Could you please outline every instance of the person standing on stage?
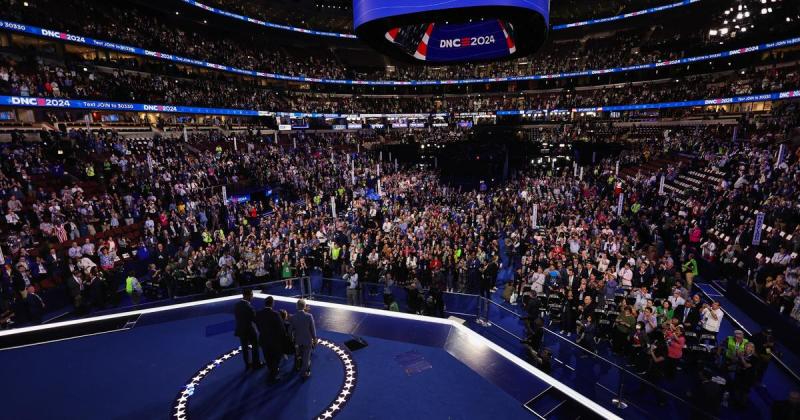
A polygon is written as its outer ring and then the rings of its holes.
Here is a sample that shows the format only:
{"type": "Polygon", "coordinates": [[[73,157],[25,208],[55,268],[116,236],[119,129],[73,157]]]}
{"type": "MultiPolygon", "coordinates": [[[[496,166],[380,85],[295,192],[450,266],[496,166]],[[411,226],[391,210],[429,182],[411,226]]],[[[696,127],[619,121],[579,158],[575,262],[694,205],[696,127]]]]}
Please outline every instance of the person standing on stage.
{"type": "Polygon", "coordinates": [[[261,366],[256,331],[254,326],[255,320],[255,311],[250,303],[253,296],[252,290],[246,288],[243,292],[242,299],[236,303],[234,310],[235,320],[235,336],[239,337],[242,349],[242,353],[245,364],[245,370],[251,369],[256,369],[261,366]]]}
{"type": "Polygon", "coordinates": [[[301,299],[297,301],[297,312],[291,316],[289,321],[294,337],[295,346],[297,347],[297,352],[301,359],[301,364],[299,368],[301,370],[304,379],[308,378],[311,374],[311,352],[317,341],[315,325],[313,315],[307,312],[305,300],[301,299]]]}
{"type": "Polygon", "coordinates": [[[288,341],[287,332],[280,314],[273,309],[274,300],[272,296],[268,296],[265,300],[265,307],[256,313],[255,322],[259,332],[259,346],[261,347],[267,367],[269,371],[268,380],[275,383],[278,379],[279,367],[281,359],[285,352],[288,341]]]}

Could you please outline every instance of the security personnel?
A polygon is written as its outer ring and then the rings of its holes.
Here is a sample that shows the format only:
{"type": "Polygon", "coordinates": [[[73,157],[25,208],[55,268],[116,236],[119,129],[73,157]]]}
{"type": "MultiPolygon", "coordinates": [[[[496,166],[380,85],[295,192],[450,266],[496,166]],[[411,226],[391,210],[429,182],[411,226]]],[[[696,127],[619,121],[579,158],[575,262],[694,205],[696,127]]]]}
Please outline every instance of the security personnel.
{"type": "Polygon", "coordinates": [[[138,304],[142,293],[142,289],[141,285],[136,277],[134,272],[130,271],[126,279],[125,284],[125,288],[126,292],[130,297],[134,304],[138,304]]]}
{"type": "Polygon", "coordinates": [[[725,342],[725,353],[726,359],[730,362],[736,362],[739,355],[744,353],[745,347],[749,341],[748,339],[744,338],[744,334],[742,330],[735,330],[733,336],[728,336],[725,342]]]}
{"type": "Polygon", "coordinates": [[[341,247],[335,241],[331,241],[330,256],[332,263],[333,274],[336,275],[340,274],[340,267],[341,247]]]}

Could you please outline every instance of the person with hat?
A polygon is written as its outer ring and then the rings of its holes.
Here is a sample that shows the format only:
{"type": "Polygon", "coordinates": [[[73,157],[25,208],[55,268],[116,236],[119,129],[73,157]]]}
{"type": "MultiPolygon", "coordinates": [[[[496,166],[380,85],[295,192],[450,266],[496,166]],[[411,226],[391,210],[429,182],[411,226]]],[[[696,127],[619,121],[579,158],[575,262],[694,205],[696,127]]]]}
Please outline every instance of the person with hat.
{"type": "Polygon", "coordinates": [[[725,362],[730,365],[738,363],[738,357],[744,352],[746,344],[750,341],[744,337],[744,331],[736,329],[732,336],[728,336],[723,345],[719,347],[719,351],[724,352],[725,362]]]}

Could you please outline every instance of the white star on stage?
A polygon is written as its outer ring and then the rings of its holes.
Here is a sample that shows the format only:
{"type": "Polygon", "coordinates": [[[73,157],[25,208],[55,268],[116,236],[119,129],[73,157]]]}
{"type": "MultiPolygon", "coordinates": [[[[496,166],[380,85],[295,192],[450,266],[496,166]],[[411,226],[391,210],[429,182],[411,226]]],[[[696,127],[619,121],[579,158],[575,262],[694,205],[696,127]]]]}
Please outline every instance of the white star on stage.
{"type": "MultiPolygon", "coordinates": [[[[346,351],[334,343],[326,340],[319,340],[318,343],[330,349],[335,352],[343,364],[345,372],[345,381],[340,392],[325,412],[319,415],[318,419],[324,420],[333,418],[336,414],[348,400],[348,396],[351,395],[356,381],[356,368],[349,352],[346,351]]],[[[241,352],[242,348],[240,347],[232,351],[219,357],[211,362],[196,374],[179,395],[174,416],[179,420],[187,420],[186,409],[188,403],[189,397],[193,395],[195,388],[204,377],[224,362],[241,352]]]]}

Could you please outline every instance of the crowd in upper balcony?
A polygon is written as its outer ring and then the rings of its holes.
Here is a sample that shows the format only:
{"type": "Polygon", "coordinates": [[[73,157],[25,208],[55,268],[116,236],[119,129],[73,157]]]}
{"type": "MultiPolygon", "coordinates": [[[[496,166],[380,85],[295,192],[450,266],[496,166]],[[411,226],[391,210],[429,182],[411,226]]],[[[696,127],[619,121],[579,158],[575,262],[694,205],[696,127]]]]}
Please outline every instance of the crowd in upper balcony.
{"type": "MultiPolygon", "coordinates": [[[[415,66],[398,64],[390,69],[351,67],[332,49],[283,46],[271,42],[268,35],[257,30],[245,32],[219,31],[205,24],[180,20],[180,17],[159,15],[152,11],[89,0],[69,5],[52,0],[25,1],[26,7],[16,0],[3,0],[2,17],[12,20],[130,45],[241,68],[285,74],[340,79],[428,79],[490,77],[554,73],[607,68],[672,59],[724,49],[728,43],[719,44],[722,38],[709,36],[709,23],[679,27],[664,25],[628,30],[616,33],[606,32],[576,40],[553,40],[534,55],[506,62],[485,65],[473,64],[454,66],[415,66]]],[[[797,23],[784,21],[784,15],[777,12],[755,17],[761,30],[752,30],[724,40],[741,46],[790,36],[797,23]]]]}
{"type": "Polygon", "coordinates": [[[553,109],[678,101],[786,91],[800,88],[800,73],[795,63],[688,77],[674,80],[623,84],[577,90],[563,89],[517,94],[426,96],[403,96],[333,95],[281,91],[251,83],[242,83],[236,80],[201,78],[192,79],[114,69],[64,64],[39,60],[27,60],[12,56],[0,56],[0,93],[17,96],[99,99],[127,102],[282,111],[341,113],[362,113],[455,112],[508,110],[553,109]]]}
{"type": "MultiPolygon", "coordinates": [[[[265,0],[244,2],[229,0],[207,0],[202,3],[245,16],[268,22],[315,30],[330,31],[339,31],[349,33],[353,32],[352,11],[352,6],[350,2],[316,2],[308,7],[287,6],[283,4],[265,0]]],[[[550,19],[553,24],[567,23],[611,16],[663,5],[675,2],[671,0],[610,0],[588,4],[577,0],[572,0],[551,4],[550,19]]]]}

